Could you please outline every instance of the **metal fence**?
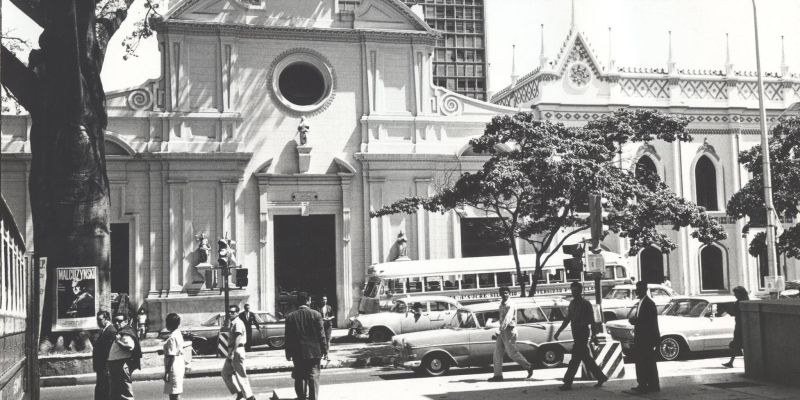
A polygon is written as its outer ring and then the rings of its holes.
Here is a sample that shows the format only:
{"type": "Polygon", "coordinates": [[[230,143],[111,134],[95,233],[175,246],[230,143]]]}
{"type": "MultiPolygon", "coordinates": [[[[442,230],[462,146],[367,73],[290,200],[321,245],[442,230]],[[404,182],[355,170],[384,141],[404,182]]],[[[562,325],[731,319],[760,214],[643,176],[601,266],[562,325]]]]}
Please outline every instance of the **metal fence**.
{"type": "MultiPolygon", "coordinates": [[[[29,307],[32,291],[32,275],[25,251],[25,244],[4,199],[0,196],[0,268],[0,399],[15,399],[30,398],[31,379],[29,379],[31,365],[26,354],[31,348],[33,336],[28,315],[33,310],[29,307]]],[[[36,355],[33,351],[34,363],[36,355]]]]}

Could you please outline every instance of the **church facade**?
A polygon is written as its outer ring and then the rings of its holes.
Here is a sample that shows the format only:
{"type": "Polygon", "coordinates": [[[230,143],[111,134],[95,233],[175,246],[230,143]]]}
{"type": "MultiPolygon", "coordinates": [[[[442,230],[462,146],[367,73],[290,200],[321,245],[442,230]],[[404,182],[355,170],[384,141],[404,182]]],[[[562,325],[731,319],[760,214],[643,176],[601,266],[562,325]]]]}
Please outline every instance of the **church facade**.
{"type": "MultiPolygon", "coordinates": [[[[587,37],[577,30],[574,23],[555,58],[540,53],[539,66],[520,78],[512,76],[512,84],[493,95],[491,101],[496,104],[530,110],[543,120],[578,126],[621,108],[646,108],[683,116],[691,120],[688,129],[694,140],[690,142],[630,144],[620,155],[620,163],[632,169],[639,165],[654,171],[679,195],[705,207],[710,215],[724,226],[728,236],[726,240],[705,246],[690,237],[690,229],[672,230],[671,226],[663,226],[662,231],[670,236],[679,248],[666,254],[654,247],[642,250],[629,264],[634,275],[649,282],[660,282],[666,275],[678,291],[686,294],[729,293],[733,287],[741,285],[756,293],[765,291],[764,277],[775,274],[766,268],[764,256],[756,257],[749,254],[748,245],[753,236],[764,228],[741,232],[746,221],[728,217],[725,211],[727,202],[749,179],[748,173],[738,162],[738,153],[760,144],[760,122],[756,73],[736,70],[728,57],[724,70],[690,70],[680,68],[672,59],[671,39],[667,65],[650,68],[633,68],[616,66],[612,55],[602,62],[593,51],[587,37]]],[[[780,72],[766,74],[764,85],[767,125],[771,128],[784,115],[800,106],[800,75],[792,73],[783,61],[780,72]]],[[[800,262],[782,257],[778,261],[780,272],[787,280],[800,280],[800,262]]],[[[628,253],[627,242],[621,238],[608,238],[605,243],[619,253],[628,253]]],[[[788,226],[797,222],[791,219],[781,221],[788,226]]]]}
{"type": "MultiPolygon", "coordinates": [[[[107,93],[109,120],[106,146],[111,193],[112,237],[112,292],[129,294],[134,306],[146,308],[154,328],[160,328],[167,313],[179,312],[187,325],[202,322],[223,309],[219,272],[201,265],[210,241],[209,263],[215,264],[218,238],[234,240],[237,262],[247,270],[248,285],[231,290],[232,302],[269,312],[282,311],[294,291],[305,290],[316,296],[326,295],[337,310],[337,322],[344,326],[357,309],[366,269],[372,263],[393,260],[397,252],[396,237],[402,232],[408,240],[407,255],[412,258],[449,258],[461,255],[455,235],[460,219],[453,215],[400,215],[370,220],[369,212],[404,196],[433,193],[442,176],[479,167],[481,157],[461,157],[470,138],[480,135],[491,117],[516,110],[472,99],[434,86],[431,58],[438,34],[400,0],[364,0],[353,10],[341,10],[338,0],[186,0],[175,3],[157,27],[162,75],[135,88],[107,93]]],[[[27,191],[30,157],[29,116],[4,116],[2,128],[2,192],[31,244],[32,226],[27,191]]]]}

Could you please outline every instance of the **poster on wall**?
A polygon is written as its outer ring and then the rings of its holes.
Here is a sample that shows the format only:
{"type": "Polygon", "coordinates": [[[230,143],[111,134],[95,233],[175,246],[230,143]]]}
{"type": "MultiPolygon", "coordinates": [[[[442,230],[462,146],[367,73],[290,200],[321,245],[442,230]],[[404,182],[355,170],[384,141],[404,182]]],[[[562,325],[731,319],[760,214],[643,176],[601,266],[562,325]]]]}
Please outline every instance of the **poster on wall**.
{"type": "Polygon", "coordinates": [[[97,267],[62,267],[56,268],[55,318],[53,331],[61,331],[95,329],[97,328],[95,316],[99,306],[97,295],[98,291],[97,267]]]}

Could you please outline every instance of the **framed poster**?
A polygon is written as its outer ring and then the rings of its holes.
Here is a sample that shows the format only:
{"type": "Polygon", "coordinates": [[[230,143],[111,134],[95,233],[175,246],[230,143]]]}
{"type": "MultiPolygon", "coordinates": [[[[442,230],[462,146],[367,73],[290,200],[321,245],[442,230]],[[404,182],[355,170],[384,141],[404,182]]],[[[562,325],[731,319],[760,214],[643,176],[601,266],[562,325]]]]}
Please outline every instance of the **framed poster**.
{"type": "Polygon", "coordinates": [[[55,319],[52,331],[58,331],[85,330],[97,328],[95,316],[99,308],[98,293],[97,267],[56,267],[55,302],[55,319]]]}

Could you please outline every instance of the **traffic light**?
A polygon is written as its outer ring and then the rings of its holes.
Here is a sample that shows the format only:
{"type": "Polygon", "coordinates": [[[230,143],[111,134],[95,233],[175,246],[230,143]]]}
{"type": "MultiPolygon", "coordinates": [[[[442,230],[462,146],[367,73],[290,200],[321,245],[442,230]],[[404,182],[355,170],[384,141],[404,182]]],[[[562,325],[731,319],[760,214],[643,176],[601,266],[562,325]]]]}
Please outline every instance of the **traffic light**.
{"type": "Polygon", "coordinates": [[[246,268],[237,268],[236,271],[235,278],[236,282],[236,286],[240,289],[244,287],[248,286],[249,281],[248,278],[248,269],[246,268]]]}
{"type": "Polygon", "coordinates": [[[564,253],[572,256],[572,258],[565,258],[563,261],[564,266],[568,273],[579,274],[584,268],[583,262],[583,258],[584,248],[582,244],[573,244],[569,245],[563,245],[562,250],[564,253]]]}
{"type": "Polygon", "coordinates": [[[219,267],[224,268],[229,267],[229,255],[228,242],[224,239],[220,239],[218,242],[218,260],[217,260],[219,267]]]}

